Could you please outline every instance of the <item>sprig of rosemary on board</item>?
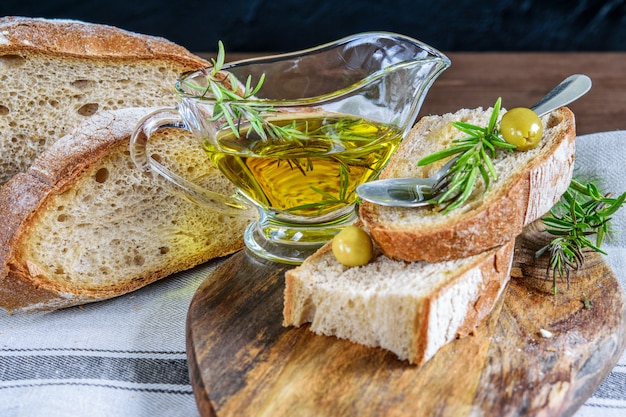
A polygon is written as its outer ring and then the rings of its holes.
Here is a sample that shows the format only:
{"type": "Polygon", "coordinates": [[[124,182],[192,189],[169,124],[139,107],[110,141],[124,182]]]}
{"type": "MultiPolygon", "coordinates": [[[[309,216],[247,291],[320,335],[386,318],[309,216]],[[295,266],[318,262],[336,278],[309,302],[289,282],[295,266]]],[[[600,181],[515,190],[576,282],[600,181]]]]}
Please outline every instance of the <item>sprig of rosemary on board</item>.
{"type": "Polygon", "coordinates": [[[546,217],[541,219],[546,226],[546,231],[555,237],[545,246],[536,252],[535,257],[539,257],[544,253],[549,252],[550,258],[546,273],[547,277],[552,275],[553,293],[557,294],[557,279],[566,279],[569,288],[570,280],[570,274],[581,268],[584,262],[584,255],[586,251],[593,251],[605,254],[600,248],[604,239],[609,232],[611,216],[623,205],[626,199],[626,191],[615,199],[611,193],[602,194],[593,182],[583,183],[573,179],[568,189],[546,217]],[[592,240],[595,235],[595,244],[592,240]]]}
{"type": "Polygon", "coordinates": [[[479,176],[483,179],[485,193],[488,189],[492,179],[498,179],[492,160],[496,155],[496,149],[513,150],[516,146],[505,141],[500,135],[498,123],[498,118],[501,107],[501,98],[498,98],[495,104],[487,127],[482,127],[462,122],[451,122],[452,126],[466,134],[464,138],[453,140],[452,146],[429,155],[417,162],[419,166],[427,165],[440,160],[454,156],[458,158],[449,171],[442,183],[445,187],[445,191],[434,200],[435,204],[445,207],[443,212],[446,213],[459,207],[467,201],[478,184],[479,176]]]}

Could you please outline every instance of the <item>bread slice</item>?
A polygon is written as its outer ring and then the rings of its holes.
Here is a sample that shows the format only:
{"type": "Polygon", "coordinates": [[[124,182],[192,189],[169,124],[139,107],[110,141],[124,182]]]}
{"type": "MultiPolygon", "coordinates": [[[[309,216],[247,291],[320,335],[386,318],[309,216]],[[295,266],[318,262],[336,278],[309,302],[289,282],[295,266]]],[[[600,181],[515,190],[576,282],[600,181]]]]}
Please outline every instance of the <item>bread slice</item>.
{"type": "MultiPolygon", "coordinates": [[[[464,206],[444,214],[436,207],[407,208],[387,207],[365,202],[359,208],[360,217],[387,257],[409,261],[424,260],[431,262],[464,258],[502,245],[518,236],[524,227],[548,212],[568,187],[573,173],[575,142],[575,121],[573,113],[567,108],[563,107],[542,118],[544,134],[539,146],[533,150],[522,152],[500,152],[494,163],[498,176],[484,195],[480,187],[464,206]]],[[[406,177],[428,177],[444,163],[418,167],[417,162],[425,156],[449,146],[453,139],[465,136],[449,124],[453,121],[462,121],[481,126],[487,126],[492,109],[460,109],[457,113],[423,117],[410,132],[381,174],[381,178],[406,177]]]]}
{"type": "MultiPolygon", "coordinates": [[[[97,301],[125,294],[178,271],[187,269],[213,258],[229,254],[243,247],[243,230],[255,215],[251,210],[234,217],[207,210],[161,189],[158,182],[136,168],[129,157],[129,136],[140,119],[149,109],[134,108],[100,113],[55,143],[38,158],[28,170],[13,177],[0,191],[0,298],[0,306],[10,311],[53,309],[97,301]]],[[[153,135],[149,152],[163,164],[178,169],[178,173],[229,196],[235,189],[210,163],[191,134],[181,129],[166,129],[153,135]]]]}
{"type": "Polygon", "coordinates": [[[19,172],[24,172],[36,157],[76,126],[100,111],[133,107],[175,106],[174,83],[182,73],[209,66],[208,62],[192,54],[182,47],[161,38],[128,32],[114,27],[69,20],[39,19],[19,17],[0,17],[0,150],[0,185],[19,172]]]}
{"type": "Polygon", "coordinates": [[[383,255],[377,246],[374,260],[365,266],[348,268],[338,263],[332,253],[331,244],[327,244],[298,267],[286,272],[286,281],[283,320],[284,326],[298,326],[311,322],[310,330],[318,334],[334,336],[371,347],[381,347],[395,353],[399,358],[413,364],[421,364],[427,361],[441,348],[454,339],[471,333],[485,320],[509,281],[514,242],[510,242],[500,247],[465,259],[435,263],[394,261],[383,255]]]}

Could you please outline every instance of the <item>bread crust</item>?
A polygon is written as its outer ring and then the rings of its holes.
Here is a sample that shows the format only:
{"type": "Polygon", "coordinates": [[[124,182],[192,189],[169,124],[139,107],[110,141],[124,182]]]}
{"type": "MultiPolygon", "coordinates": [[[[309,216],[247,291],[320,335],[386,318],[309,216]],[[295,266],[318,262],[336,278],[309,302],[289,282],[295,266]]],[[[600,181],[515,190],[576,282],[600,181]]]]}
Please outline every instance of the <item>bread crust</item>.
{"type": "Polygon", "coordinates": [[[457,339],[474,333],[478,327],[482,325],[493,311],[496,304],[505,290],[510,279],[510,273],[514,254],[515,244],[514,240],[509,242],[499,247],[493,255],[492,259],[483,261],[479,266],[483,279],[482,288],[477,297],[471,304],[467,310],[467,314],[463,323],[457,330],[457,339]]]}
{"type": "Polygon", "coordinates": [[[95,58],[99,60],[151,60],[163,58],[176,62],[180,65],[188,67],[188,71],[200,69],[209,65],[207,61],[192,54],[186,49],[163,38],[135,33],[111,26],[66,19],[49,19],[9,16],[0,18],[0,55],[14,54],[43,54],[66,58],[95,58]]]}
{"type": "Polygon", "coordinates": [[[0,219],[0,306],[8,310],[43,310],[67,307],[110,298],[128,293],[176,272],[185,270],[214,258],[227,255],[243,247],[243,238],[236,235],[230,240],[230,244],[204,251],[192,251],[174,262],[129,278],[119,285],[84,288],[71,283],[52,280],[28,260],[21,251],[23,241],[29,234],[36,218],[44,208],[48,200],[74,186],[77,180],[90,171],[105,157],[111,153],[129,146],[130,136],[139,119],[148,113],[150,109],[135,108],[101,113],[90,119],[39,157],[27,171],[16,175],[0,189],[0,211],[4,214],[0,219]]]}
{"type": "MultiPolygon", "coordinates": [[[[110,113],[101,111],[86,121],[86,125],[100,125],[99,129],[86,135],[77,130],[69,136],[75,137],[69,146],[56,146],[41,154],[27,171],[16,174],[0,190],[0,255],[0,305],[9,310],[59,308],[112,297],[131,291],[172,273],[189,268],[214,257],[233,252],[243,246],[242,239],[232,239],[232,245],[226,245],[218,251],[194,253],[160,269],[135,278],[120,286],[85,289],[54,282],[38,274],[36,265],[29,265],[19,251],[21,242],[29,233],[34,220],[50,198],[72,187],[76,180],[97,164],[100,159],[127,146],[129,136],[139,117],[147,113],[148,109],[134,109],[110,113]]],[[[136,33],[110,26],[66,19],[47,19],[9,16],[0,18],[0,58],[10,66],[13,58],[53,59],[74,65],[82,64],[94,69],[139,63],[144,66],[162,66],[180,74],[208,67],[209,62],[191,53],[187,49],[163,38],[136,33]]],[[[33,159],[42,149],[38,149],[32,153],[33,159]]]]}
{"type": "MultiPolygon", "coordinates": [[[[393,224],[385,223],[377,217],[377,208],[373,203],[365,202],[360,206],[359,212],[361,219],[370,231],[372,237],[389,258],[410,261],[424,260],[434,262],[468,257],[502,245],[512,240],[521,233],[524,226],[533,222],[546,213],[558,200],[570,183],[573,171],[575,144],[575,121],[573,113],[564,107],[552,113],[564,124],[556,140],[526,166],[519,170],[480,204],[475,205],[460,216],[441,225],[432,226],[428,225],[414,229],[401,228],[393,224]]],[[[380,176],[385,179],[385,171],[380,176]]]]}

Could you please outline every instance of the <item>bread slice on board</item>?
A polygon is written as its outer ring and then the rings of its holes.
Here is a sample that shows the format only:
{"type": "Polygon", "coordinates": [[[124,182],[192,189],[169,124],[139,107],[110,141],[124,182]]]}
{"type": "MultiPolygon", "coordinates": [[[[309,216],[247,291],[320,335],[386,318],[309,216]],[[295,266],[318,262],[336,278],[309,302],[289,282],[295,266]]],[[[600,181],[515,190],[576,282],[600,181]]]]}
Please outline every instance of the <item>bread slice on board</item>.
{"type": "Polygon", "coordinates": [[[100,111],[134,107],[175,106],[174,82],[183,73],[208,66],[208,62],[192,54],[182,47],[161,38],[128,32],[114,27],[69,20],[39,19],[19,17],[0,17],[0,152],[0,184],[4,183],[18,172],[24,172],[36,157],[76,126],[100,111]]]}
{"type": "MultiPolygon", "coordinates": [[[[567,108],[563,107],[542,118],[544,134],[539,146],[533,150],[522,152],[501,152],[494,162],[498,177],[484,195],[480,188],[464,206],[444,214],[436,207],[407,208],[387,207],[365,202],[360,206],[359,213],[361,219],[385,254],[390,258],[409,261],[424,260],[431,262],[464,258],[500,246],[512,240],[521,233],[523,227],[538,219],[550,210],[569,186],[573,172],[575,144],[575,121],[573,113],[567,108]]],[[[461,109],[457,113],[423,117],[410,132],[381,174],[381,178],[408,177],[428,177],[444,163],[418,167],[417,162],[425,156],[449,146],[452,140],[466,135],[450,125],[451,121],[461,121],[486,127],[492,110],[477,109],[461,109]]]]}
{"type": "Polygon", "coordinates": [[[318,334],[333,336],[372,347],[380,347],[395,353],[399,358],[413,364],[421,364],[427,361],[442,347],[456,338],[470,333],[485,320],[503,291],[509,279],[514,247],[513,241],[502,246],[468,258],[436,263],[394,261],[383,255],[377,247],[374,260],[364,266],[351,268],[341,265],[332,254],[331,244],[326,245],[295,269],[287,271],[283,314],[285,326],[299,326],[310,322],[310,330],[318,334]]]}
{"type": "MultiPolygon", "coordinates": [[[[40,156],[26,172],[17,174],[0,190],[0,296],[0,306],[10,311],[52,309],[93,302],[125,294],[178,271],[187,269],[213,258],[229,254],[243,247],[243,230],[256,214],[251,211],[242,212],[242,216],[234,217],[207,210],[161,189],[155,179],[145,175],[135,167],[129,156],[129,137],[139,119],[147,113],[149,109],[133,108],[99,113],[54,144],[40,156]]],[[[230,196],[235,189],[212,165],[191,134],[179,129],[166,129],[156,133],[150,141],[155,145],[148,152],[164,164],[185,171],[179,173],[230,196]]]]}

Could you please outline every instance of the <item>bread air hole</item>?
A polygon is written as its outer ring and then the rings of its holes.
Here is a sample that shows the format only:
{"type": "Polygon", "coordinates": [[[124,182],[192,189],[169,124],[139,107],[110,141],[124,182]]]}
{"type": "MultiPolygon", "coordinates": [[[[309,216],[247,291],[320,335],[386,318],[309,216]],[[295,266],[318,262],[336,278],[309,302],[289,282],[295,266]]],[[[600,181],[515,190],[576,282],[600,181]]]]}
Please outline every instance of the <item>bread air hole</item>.
{"type": "Polygon", "coordinates": [[[92,88],[95,83],[93,80],[81,79],[72,82],[69,84],[73,87],[80,90],[84,90],[92,88]]]}
{"type": "Polygon", "coordinates": [[[91,116],[96,113],[99,107],[100,106],[96,103],[87,103],[82,106],[77,110],[78,114],[79,114],[83,116],[91,116]]]}
{"type": "Polygon", "coordinates": [[[160,254],[164,255],[168,253],[170,251],[169,247],[160,247],[159,250],[160,254]]]}
{"type": "Polygon", "coordinates": [[[5,55],[1,57],[0,58],[0,63],[8,67],[10,67],[14,68],[19,67],[25,64],[26,60],[24,57],[17,55],[5,55]]]}
{"type": "Polygon", "coordinates": [[[0,116],[4,116],[9,114],[10,113],[10,109],[6,106],[2,105],[0,105],[0,116]]]}
{"type": "Polygon", "coordinates": [[[95,175],[95,181],[99,183],[104,183],[108,180],[109,176],[109,171],[108,169],[103,167],[98,170],[95,175]]]}

